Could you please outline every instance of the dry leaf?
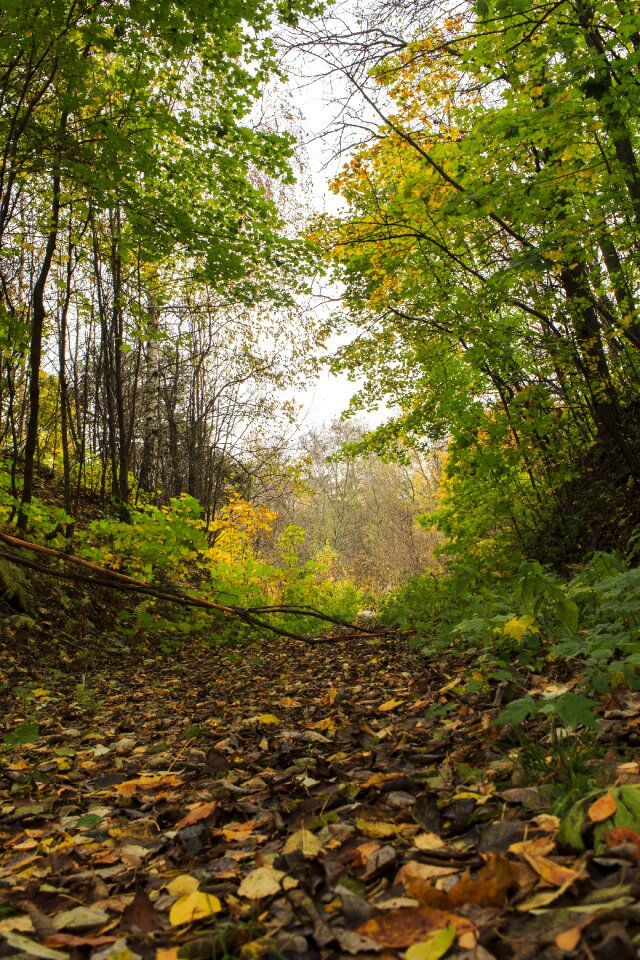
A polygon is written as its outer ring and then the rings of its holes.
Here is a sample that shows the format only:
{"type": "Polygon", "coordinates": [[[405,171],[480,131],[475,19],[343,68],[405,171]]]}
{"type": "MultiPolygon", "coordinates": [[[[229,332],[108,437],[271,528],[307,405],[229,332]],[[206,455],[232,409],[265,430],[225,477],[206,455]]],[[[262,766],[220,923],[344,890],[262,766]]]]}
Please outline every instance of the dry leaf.
{"type": "Polygon", "coordinates": [[[281,892],[281,882],[286,875],[284,871],[278,870],[272,867],[264,866],[253,870],[244,878],[238,889],[238,894],[249,899],[261,899],[281,892]]]}
{"type": "Polygon", "coordinates": [[[357,829],[366,836],[372,839],[382,839],[395,836],[399,833],[399,825],[391,822],[375,821],[369,821],[362,819],[356,819],[356,825],[357,829]]]}
{"type": "Polygon", "coordinates": [[[179,830],[192,825],[208,818],[213,812],[217,806],[217,801],[213,801],[206,803],[200,803],[192,807],[186,815],[175,825],[175,829],[179,830]]]}
{"type": "Polygon", "coordinates": [[[597,823],[605,821],[614,815],[617,809],[617,801],[613,795],[608,791],[590,805],[587,812],[592,822],[597,823]]]}
{"type": "Polygon", "coordinates": [[[302,829],[295,832],[288,837],[283,850],[284,854],[293,853],[297,851],[302,852],[303,856],[310,858],[316,857],[323,852],[324,849],[322,844],[313,833],[305,829],[302,829]]]}
{"type": "Polygon", "coordinates": [[[513,861],[503,856],[490,855],[486,864],[473,879],[470,875],[464,876],[447,891],[438,890],[422,873],[426,865],[411,861],[400,870],[397,879],[404,884],[408,894],[418,900],[421,904],[451,910],[470,903],[488,907],[502,908],[512,894],[530,886],[535,882],[536,876],[528,866],[513,861]]]}
{"type": "Polygon", "coordinates": [[[413,845],[419,850],[425,852],[440,849],[445,846],[444,842],[441,837],[434,833],[425,832],[417,835],[413,838],[413,845]]]}
{"type": "Polygon", "coordinates": [[[199,889],[199,882],[195,877],[184,874],[176,877],[166,886],[167,892],[172,896],[179,897],[183,897],[199,889]]]}
{"type": "Polygon", "coordinates": [[[549,858],[544,856],[536,856],[524,851],[523,856],[529,864],[546,883],[552,886],[563,887],[571,884],[581,877],[582,873],[582,869],[577,870],[569,868],[557,863],[549,858]]]}
{"type": "Polygon", "coordinates": [[[474,926],[468,919],[431,907],[422,906],[411,908],[406,908],[381,914],[368,920],[356,929],[360,935],[372,940],[380,946],[395,949],[407,947],[427,938],[431,934],[449,925],[453,925],[459,935],[465,931],[474,932],[474,926]]]}
{"type": "Polygon", "coordinates": [[[144,775],[139,778],[130,780],[114,786],[115,791],[124,796],[133,796],[139,792],[155,791],[155,790],[180,786],[182,782],[180,778],[173,774],[160,774],[158,775],[144,775]]]}
{"type": "Polygon", "coordinates": [[[231,823],[221,831],[225,839],[229,841],[242,841],[248,838],[254,832],[256,825],[256,819],[240,823],[231,823]]]}
{"type": "Polygon", "coordinates": [[[379,712],[389,712],[394,710],[401,705],[406,701],[402,700],[392,699],[393,700],[387,701],[378,707],[379,712]]]}
{"type": "Polygon", "coordinates": [[[558,934],[555,939],[555,945],[561,950],[568,952],[573,951],[577,946],[581,938],[582,934],[583,925],[577,925],[558,934]]]}
{"type": "Polygon", "coordinates": [[[185,896],[181,897],[172,905],[169,915],[169,921],[172,926],[178,926],[209,917],[221,911],[222,907],[220,900],[216,896],[200,891],[195,891],[185,896]]]}

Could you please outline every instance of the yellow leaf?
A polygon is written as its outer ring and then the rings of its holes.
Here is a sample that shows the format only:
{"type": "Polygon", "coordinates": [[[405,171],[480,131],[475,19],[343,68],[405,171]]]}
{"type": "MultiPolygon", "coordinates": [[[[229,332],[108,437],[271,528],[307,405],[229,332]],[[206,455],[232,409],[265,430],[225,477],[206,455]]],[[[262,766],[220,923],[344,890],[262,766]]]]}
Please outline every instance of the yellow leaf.
{"type": "Polygon", "coordinates": [[[169,920],[172,926],[187,924],[199,919],[204,919],[217,913],[222,909],[221,901],[215,896],[201,891],[195,891],[180,898],[172,905],[169,916],[169,920]]]}
{"type": "Polygon", "coordinates": [[[448,925],[430,936],[427,940],[416,943],[409,947],[405,954],[405,960],[440,960],[449,949],[455,938],[456,931],[454,925],[448,925]]]}
{"type": "Polygon", "coordinates": [[[277,725],[282,721],[274,715],[269,713],[259,715],[256,719],[261,723],[267,725],[277,725]]]}
{"type": "Polygon", "coordinates": [[[379,706],[379,711],[384,712],[389,712],[395,709],[406,701],[402,700],[391,700],[386,702],[379,706]]]}
{"type": "Polygon", "coordinates": [[[168,884],[166,888],[168,893],[172,896],[179,897],[183,897],[196,891],[199,886],[199,881],[193,876],[183,874],[176,877],[168,884]]]}
{"type": "Polygon", "coordinates": [[[295,832],[288,837],[283,850],[284,854],[293,853],[297,851],[302,852],[303,856],[311,858],[318,856],[323,850],[323,845],[313,833],[303,828],[295,832]]]}
{"type": "Polygon", "coordinates": [[[284,872],[267,866],[254,869],[243,880],[238,889],[238,894],[249,899],[259,899],[279,893],[281,890],[281,882],[286,875],[284,872]]]}
{"type": "Polygon", "coordinates": [[[356,825],[357,829],[366,836],[373,839],[379,839],[398,835],[399,825],[389,822],[379,822],[369,821],[362,819],[356,819],[356,825]]]}
{"type": "Polygon", "coordinates": [[[421,851],[429,851],[439,849],[445,845],[443,840],[437,834],[429,832],[416,835],[413,839],[413,843],[416,848],[421,851]]]}
{"type": "Polygon", "coordinates": [[[528,614],[519,618],[515,617],[504,624],[503,629],[504,635],[509,636],[518,641],[527,633],[538,633],[539,631],[535,623],[535,619],[528,614]]]}

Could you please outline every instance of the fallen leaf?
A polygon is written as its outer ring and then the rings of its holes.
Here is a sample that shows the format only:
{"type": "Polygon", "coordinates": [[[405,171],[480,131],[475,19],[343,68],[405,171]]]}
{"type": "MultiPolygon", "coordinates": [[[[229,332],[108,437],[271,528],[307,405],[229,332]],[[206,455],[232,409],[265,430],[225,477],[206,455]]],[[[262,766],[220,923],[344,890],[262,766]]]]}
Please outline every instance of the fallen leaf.
{"type": "Polygon", "coordinates": [[[268,866],[260,867],[255,869],[245,876],[238,889],[238,894],[249,899],[261,899],[281,892],[281,882],[286,875],[284,871],[278,870],[268,866]]]}
{"type": "Polygon", "coordinates": [[[541,856],[535,856],[524,852],[523,855],[528,863],[545,882],[553,886],[563,887],[574,882],[582,876],[582,870],[576,870],[559,864],[547,857],[541,856]]]}
{"type": "Polygon", "coordinates": [[[389,712],[394,710],[405,702],[404,700],[396,699],[391,700],[387,701],[379,706],[378,709],[381,712],[389,712]]]}
{"type": "Polygon", "coordinates": [[[221,911],[222,907],[220,900],[216,896],[200,891],[195,891],[180,898],[172,905],[169,915],[169,921],[172,926],[178,926],[190,923],[196,920],[207,918],[221,911]]]}
{"type": "Polygon", "coordinates": [[[467,919],[442,910],[423,906],[387,912],[372,918],[359,926],[356,930],[360,935],[372,940],[380,946],[395,949],[408,947],[419,941],[424,940],[431,934],[449,925],[453,925],[457,933],[475,930],[473,923],[467,919]]]}
{"type": "Polygon", "coordinates": [[[183,897],[199,889],[199,882],[195,877],[185,874],[175,877],[166,887],[168,893],[176,897],[183,897]]]}
{"type": "Polygon", "coordinates": [[[402,868],[396,879],[404,884],[408,894],[414,897],[422,904],[446,910],[450,910],[471,903],[489,907],[503,907],[511,895],[533,885],[537,875],[525,864],[518,863],[503,856],[490,855],[486,864],[474,877],[464,876],[446,891],[437,889],[426,875],[426,865],[411,861],[402,868]]]}
{"type": "Polygon", "coordinates": [[[110,915],[103,910],[90,907],[79,906],[58,914],[52,920],[53,925],[56,930],[62,930],[67,928],[76,929],[90,928],[101,925],[109,921],[110,915]]]}
{"type": "Polygon", "coordinates": [[[170,787],[175,788],[181,785],[182,780],[174,774],[160,774],[158,775],[144,775],[136,779],[129,780],[119,784],[114,785],[114,789],[120,794],[124,796],[133,796],[139,792],[153,791],[170,787]]]}
{"type": "Polygon", "coordinates": [[[413,845],[419,850],[425,852],[440,849],[445,846],[444,842],[441,837],[434,833],[425,832],[417,835],[413,838],[413,845]]]}
{"type": "Polygon", "coordinates": [[[356,825],[357,829],[366,836],[372,839],[382,839],[398,835],[399,830],[399,825],[391,822],[375,821],[369,821],[362,819],[356,819],[356,825]]]}
{"type": "Polygon", "coordinates": [[[618,827],[608,830],[603,836],[608,848],[617,847],[625,845],[629,845],[634,849],[637,856],[640,857],[640,833],[630,827],[618,827]]]}
{"type": "Polygon", "coordinates": [[[207,803],[200,803],[192,807],[186,815],[175,825],[175,829],[179,830],[197,823],[208,818],[217,807],[217,801],[212,801],[207,803]]]}
{"type": "Polygon", "coordinates": [[[256,823],[255,819],[241,823],[230,823],[227,827],[223,828],[221,832],[225,839],[229,841],[244,841],[255,831],[256,823]]]}
{"type": "Polygon", "coordinates": [[[140,887],[136,892],[134,899],[124,910],[122,916],[122,928],[137,935],[147,936],[162,926],[147,892],[140,887]]]}
{"type": "Polygon", "coordinates": [[[424,941],[416,943],[409,947],[405,954],[405,960],[440,960],[449,949],[455,939],[456,929],[454,925],[448,925],[443,928],[424,941]]]}
{"type": "Polygon", "coordinates": [[[588,808],[588,815],[592,822],[598,823],[608,819],[614,815],[617,809],[617,802],[612,793],[607,792],[591,804],[588,808]]]}
{"type": "Polygon", "coordinates": [[[580,926],[576,926],[568,930],[562,932],[557,935],[555,939],[555,945],[561,950],[567,952],[571,952],[577,947],[582,935],[582,930],[580,926]]]}
{"type": "Polygon", "coordinates": [[[318,856],[324,849],[322,844],[314,834],[305,829],[301,829],[290,835],[285,844],[283,851],[286,855],[298,851],[302,852],[304,857],[312,858],[318,856]]]}
{"type": "Polygon", "coordinates": [[[5,931],[1,935],[11,947],[24,953],[46,960],[68,960],[68,954],[62,952],[37,943],[27,937],[15,932],[5,931]]]}

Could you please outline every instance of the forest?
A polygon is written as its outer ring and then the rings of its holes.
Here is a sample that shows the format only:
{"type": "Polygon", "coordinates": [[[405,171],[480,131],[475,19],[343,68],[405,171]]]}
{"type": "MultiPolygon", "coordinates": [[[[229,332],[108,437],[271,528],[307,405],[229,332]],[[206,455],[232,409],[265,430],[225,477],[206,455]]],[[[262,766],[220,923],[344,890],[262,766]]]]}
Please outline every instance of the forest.
{"type": "Polygon", "coordinates": [[[633,960],[640,952],[640,13],[636,0],[53,0],[4,0],[0,18],[0,958],[11,960],[536,960],[633,960]],[[341,417],[331,419],[328,395],[308,399],[320,377],[337,396],[350,387],[341,417]]]}

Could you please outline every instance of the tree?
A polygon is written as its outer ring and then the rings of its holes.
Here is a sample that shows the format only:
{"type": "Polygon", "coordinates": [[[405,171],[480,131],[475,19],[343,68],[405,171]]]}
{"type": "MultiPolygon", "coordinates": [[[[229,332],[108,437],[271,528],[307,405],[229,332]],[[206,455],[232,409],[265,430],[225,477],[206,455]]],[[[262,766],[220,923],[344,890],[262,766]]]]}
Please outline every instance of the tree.
{"type": "Polygon", "coordinates": [[[0,150],[0,238],[4,255],[0,275],[4,337],[9,347],[16,343],[16,326],[28,327],[29,395],[20,526],[26,525],[37,453],[40,377],[47,311],[53,299],[50,278],[65,234],[68,251],[75,252],[78,222],[88,224],[99,323],[113,495],[126,503],[132,427],[124,404],[125,290],[137,260],[160,266],[180,255],[185,272],[217,289],[233,290],[229,299],[246,303],[283,297],[284,283],[271,283],[275,266],[282,276],[293,276],[304,256],[304,245],[288,237],[271,202],[254,182],[253,169],[276,178],[289,176],[290,138],[245,122],[265,79],[276,67],[269,29],[275,20],[293,22],[299,11],[312,11],[312,2],[267,3],[207,0],[193,4],[104,0],[94,3],[55,0],[45,6],[24,2],[5,4],[0,25],[0,150]],[[30,277],[25,284],[24,249],[29,243],[30,277]]]}
{"type": "Polygon", "coordinates": [[[346,287],[346,320],[359,325],[359,337],[339,352],[335,367],[364,370],[369,379],[355,407],[386,397],[402,411],[393,423],[373,433],[367,447],[390,451],[397,439],[418,444],[449,436],[458,477],[468,470],[477,480],[455,507],[485,518],[464,543],[504,530],[527,551],[552,510],[565,511],[573,498],[576,465],[587,474],[585,484],[601,482],[603,471],[612,497],[617,485],[640,482],[637,446],[638,353],[637,84],[638,13],[631,3],[560,2],[551,6],[528,0],[514,4],[482,1],[434,18],[435,4],[422,3],[422,26],[385,58],[374,57],[369,32],[369,75],[381,93],[372,94],[357,64],[343,69],[379,120],[373,137],[356,151],[335,184],[351,207],[348,215],[324,224],[323,240],[333,251],[346,287]],[[598,472],[586,470],[598,450],[598,472]]]}
{"type": "Polygon", "coordinates": [[[347,423],[334,422],[321,429],[311,430],[298,441],[301,463],[299,482],[290,487],[288,496],[276,503],[281,527],[294,523],[305,530],[305,538],[300,548],[300,557],[310,560],[328,550],[341,574],[377,590],[389,588],[429,568],[438,569],[440,564],[433,556],[440,539],[421,528],[418,517],[435,506],[440,466],[438,450],[424,455],[406,455],[404,464],[385,462],[377,456],[352,457],[343,455],[344,448],[358,447],[366,433],[364,425],[356,421],[347,423]]]}

